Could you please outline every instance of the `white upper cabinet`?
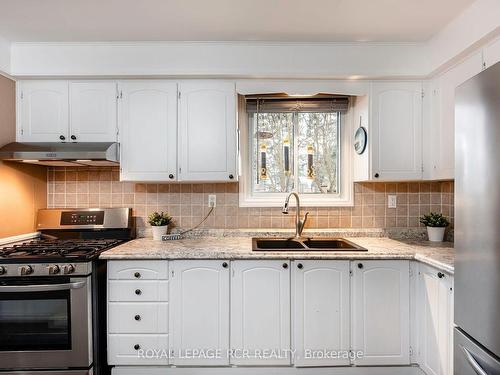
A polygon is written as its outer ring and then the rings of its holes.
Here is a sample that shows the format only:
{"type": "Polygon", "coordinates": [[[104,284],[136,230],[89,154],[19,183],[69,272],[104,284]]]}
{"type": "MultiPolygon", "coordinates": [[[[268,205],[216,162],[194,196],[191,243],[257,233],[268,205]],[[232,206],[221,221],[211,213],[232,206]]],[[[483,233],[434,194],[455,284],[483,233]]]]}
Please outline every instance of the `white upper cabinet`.
{"type": "Polygon", "coordinates": [[[356,351],[363,351],[363,356],[354,360],[355,365],[406,365],[410,364],[409,345],[410,328],[409,321],[409,262],[394,260],[369,260],[353,262],[352,308],[352,348],[356,351]]]}
{"type": "Polygon", "coordinates": [[[70,140],[78,142],[113,142],[117,140],[117,96],[116,83],[111,81],[76,81],[69,84],[69,96],[70,140]]]}
{"type": "Polygon", "coordinates": [[[349,261],[317,260],[294,261],[293,268],[293,293],[294,297],[293,308],[293,331],[295,355],[293,363],[297,366],[348,366],[350,362],[349,358],[321,355],[325,353],[338,353],[343,352],[347,353],[350,349],[350,299],[349,292],[350,288],[349,261]]]}
{"type": "Polygon", "coordinates": [[[229,261],[219,260],[187,260],[171,262],[171,325],[171,335],[174,358],[170,361],[175,365],[210,366],[220,366],[229,364],[228,352],[229,348],[229,261]],[[199,350],[204,352],[207,356],[189,356],[191,350],[199,350]],[[210,358],[211,354],[220,353],[214,358],[210,358]]]}
{"type": "Polygon", "coordinates": [[[21,142],[56,142],[69,141],[68,132],[69,123],[68,114],[68,81],[23,81],[18,83],[17,102],[18,107],[17,114],[17,140],[21,142]]]}
{"type": "Polygon", "coordinates": [[[373,180],[414,180],[422,178],[422,82],[392,82],[373,82],[371,90],[370,117],[372,161],[371,176],[373,180]]]}
{"type": "Polygon", "coordinates": [[[291,365],[290,347],[290,279],[289,260],[242,260],[232,262],[231,301],[231,349],[235,352],[230,364],[241,365],[291,365]],[[272,351],[276,356],[269,355],[272,351]],[[243,353],[249,353],[246,357],[243,353]]]}
{"type": "Polygon", "coordinates": [[[431,113],[426,113],[426,117],[431,119],[425,123],[424,132],[425,146],[424,144],[426,158],[424,162],[424,178],[429,179],[454,179],[454,158],[455,96],[455,90],[459,85],[481,72],[483,65],[482,51],[479,50],[435,79],[430,84],[429,96],[425,102],[430,104],[425,109],[431,113]]]}
{"type": "Polygon", "coordinates": [[[21,81],[18,86],[18,140],[24,142],[112,142],[117,140],[117,129],[116,84],[111,81],[70,81],[21,81]]]}
{"type": "Polygon", "coordinates": [[[179,87],[180,97],[179,132],[180,164],[179,169],[180,179],[188,181],[237,181],[237,154],[236,95],[234,82],[220,81],[201,81],[182,81],[179,87]]]}
{"type": "Polygon", "coordinates": [[[419,364],[426,374],[431,375],[452,375],[453,349],[452,343],[453,331],[453,282],[452,277],[431,267],[420,264],[419,269],[418,288],[419,292],[418,299],[419,316],[418,320],[419,334],[419,364]]]}
{"type": "Polygon", "coordinates": [[[174,181],[177,177],[176,171],[177,165],[177,83],[171,81],[151,80],[149,81],[124,81],[119,83],[119,121],[121,152],[121,181],[174,181]]]}

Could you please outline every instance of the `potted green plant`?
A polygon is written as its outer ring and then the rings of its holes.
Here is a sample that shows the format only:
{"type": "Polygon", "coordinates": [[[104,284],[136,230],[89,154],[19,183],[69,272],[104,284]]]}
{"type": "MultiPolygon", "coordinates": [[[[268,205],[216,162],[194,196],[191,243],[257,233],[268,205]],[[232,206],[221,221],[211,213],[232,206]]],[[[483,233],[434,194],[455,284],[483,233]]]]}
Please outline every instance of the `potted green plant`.
{"type": "Polygon", "coordinates": [[[435,213],[431,212],[428,214],[420,217],[420,223],[426,226],[428,235],[429,241],[438,242],[442,242],[444,238],[445,230],[449,223],[448,219],[440,213],[435,213]]]}
{"type": "Polygon", "coordinates": [[[149,215],[148,219],[148,223],[152,226],[153,238],[155,240],[161,240],[163,235],[167,233],[168,227],[172,221],[172,217],[168,213],[164,212],[154,212],[149,215]]]}

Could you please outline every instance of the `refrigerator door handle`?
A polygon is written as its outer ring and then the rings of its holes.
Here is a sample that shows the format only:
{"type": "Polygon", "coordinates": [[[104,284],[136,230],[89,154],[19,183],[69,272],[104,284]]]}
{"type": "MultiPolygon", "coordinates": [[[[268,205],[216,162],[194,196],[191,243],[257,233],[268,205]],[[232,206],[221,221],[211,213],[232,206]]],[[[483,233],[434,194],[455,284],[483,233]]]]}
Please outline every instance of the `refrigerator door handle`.
{"type": "Polygon", "coordinates": [[[486,371],[482,368],[470,352],[466,348],[462,346],[462,349],[464,353],[466,360],[478,375],[488,375],[486,371]]]}

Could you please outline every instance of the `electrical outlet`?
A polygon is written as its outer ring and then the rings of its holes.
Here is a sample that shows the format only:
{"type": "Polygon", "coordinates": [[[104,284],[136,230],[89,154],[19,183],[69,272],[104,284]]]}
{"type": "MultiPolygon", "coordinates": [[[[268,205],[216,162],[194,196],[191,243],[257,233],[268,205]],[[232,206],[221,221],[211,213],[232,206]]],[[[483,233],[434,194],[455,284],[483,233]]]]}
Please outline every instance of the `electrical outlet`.
{"type": "Polygon", "coordinates": [[[214,194],[212,195],[208,195],[208,207],[216,207],[216,195],[214,194]]]}
{"type": "Polygon", "coordinates": [[[395,195],[388,195],[388,208],[397,208],[397,196],[395,195]]]}

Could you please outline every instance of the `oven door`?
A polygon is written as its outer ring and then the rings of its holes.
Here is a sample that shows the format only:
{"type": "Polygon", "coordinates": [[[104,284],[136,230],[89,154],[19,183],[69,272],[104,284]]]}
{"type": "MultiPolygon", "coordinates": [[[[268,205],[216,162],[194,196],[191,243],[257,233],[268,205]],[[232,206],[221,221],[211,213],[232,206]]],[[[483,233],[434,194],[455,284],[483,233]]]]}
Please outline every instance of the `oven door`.
{"type": "Polygon", "coordinates": [[[70,368],[88,368],[92,363],[92,330],[91,281],[90,277],[55,277],[7,278],[0,280],[0,369],[47,369],[70,368]]]}

